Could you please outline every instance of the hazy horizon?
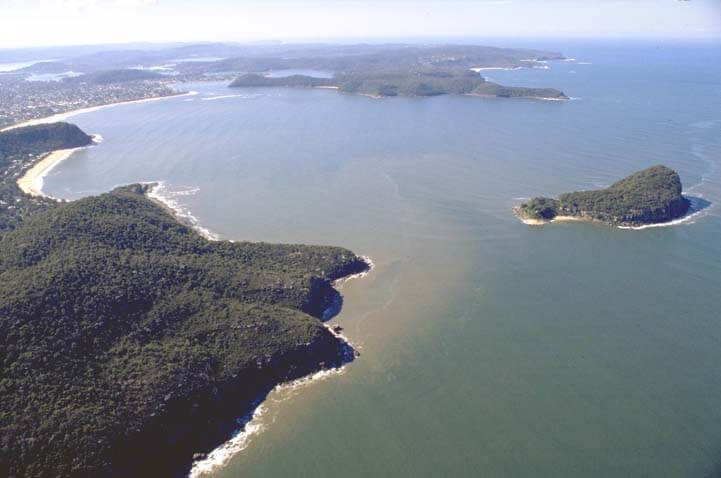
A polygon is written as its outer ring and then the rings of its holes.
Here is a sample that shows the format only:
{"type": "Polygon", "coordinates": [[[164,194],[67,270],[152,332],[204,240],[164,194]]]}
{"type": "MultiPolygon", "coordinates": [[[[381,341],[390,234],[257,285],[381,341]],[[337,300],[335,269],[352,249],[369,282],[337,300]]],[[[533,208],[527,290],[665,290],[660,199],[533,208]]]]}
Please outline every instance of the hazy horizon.
{"type": "Polygon", "coordinates": [[[308,41],[321,42],[360,40],[371,41],[422,38],[503,37],[530,38],[546,37],[553,38],[644,38],[721,39],[721,4],[714,0],[649,0],[579,1],[557,0],[534,2],[527,0],[455,0],[443,2],[429,0],[357,1],[314,0],[307,2],[287,0],[259,2],[252,1],[239,5],[229,0],[209,0],[201,5],[185,0],[1,0],[3,20],[0,24],[0,49],[39,47],[138,43],[252,42],[279,41],[292,43],[308,41]]]}

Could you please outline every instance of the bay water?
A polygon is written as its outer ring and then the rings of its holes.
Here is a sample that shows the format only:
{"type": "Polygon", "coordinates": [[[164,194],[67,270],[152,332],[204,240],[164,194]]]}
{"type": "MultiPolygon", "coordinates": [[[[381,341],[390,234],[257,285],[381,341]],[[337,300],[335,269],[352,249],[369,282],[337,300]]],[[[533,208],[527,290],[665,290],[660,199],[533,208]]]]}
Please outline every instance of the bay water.
{"type": "Polygon", "coordinates": [[[231,89],[220,83],[181,85],[198,95],[96,110],[69,119],[89,133],[102,134],[103,143],[75,153],[45,178],[45,193],[73,200],[138,181],[163,181],[163,194],[223,239],[340,245],[372,258],[376,267],[364,278],[343,284],[344,308],[334,320],[362,355],[331,378],[272,392],[231,456],[210,469],[212,477],[295,476],[469,476],[508,477],[607,476],[708,477],[721,471],[721,43],[564,41],[546,45],[540,40],[523,46],[559,49],[576,61],[552,62],[544,69],[481,72],[499,84],[558,87],[574,99],[566,102],[456,97],[376,99],[311,89],[231,89]],[[687,194],[711,203],[691,219],[676,225],[631,231],[584,223],[560,223],[537,227],[525,226],[512,215],[512,207],[529,197],[606,186],[630,173],[658,163],[678,170],[687,194]]]}

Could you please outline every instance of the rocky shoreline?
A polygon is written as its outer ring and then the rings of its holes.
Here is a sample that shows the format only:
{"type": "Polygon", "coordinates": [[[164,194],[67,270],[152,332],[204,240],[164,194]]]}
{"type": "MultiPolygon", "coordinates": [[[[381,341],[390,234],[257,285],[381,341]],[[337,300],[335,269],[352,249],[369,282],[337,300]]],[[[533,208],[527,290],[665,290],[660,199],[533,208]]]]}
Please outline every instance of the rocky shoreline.
{"type": "MultiPolygon", "coordinates": [[[[34,215],[11,226],[3,233],[2,287],[0,305],[0,349],[7,358],[7,393],[4,398],[3,448],[0,452],[0,468],[10,476],[185,476],[194,462],[230,438],[244,424],[237,419],[252,412],[275,386],[341,367],[357,355],[344,337],[324,324],[329,306],[339,310],[343,300],[333,283],[369,270],[371,264],[350,251],[338,247],[220,241],[203,238],[195,224],[185,222],[172,208],[148,197],[152,184],[138,184],[70,202],[49,201],[34,215]],[[73,257],[60,268],[52,267],[55,256],[73,257]],[[33,300],[40,279],[47,301],[33,300]]],[[[43,132],[58,126],[31,127],[43,132]]]]}
{"type": "MultiPolygon", "coordinates": [[[[229,380],[213,383],[201,391],[188,395],[178,394],[164,397],[161,412],[153,415],[143,426],[128,433],[122,441],[113,446],[104,475],[118,478],[130,476],[187,476],[194,461],[204,458],[208,453],[244,427],[245,423],[239,423],[238,417],[249,416],[275,387],[327,370],[337,369],[352,361],[358,355],[352,345],[327,326],[312,342],[299,344],[293,349],[277,355],[258,357],[254,367],[238,369],[229,380]]],[[[337,280],[368,271],[371,265],[362,258],[356,257],[328,272],[325,279],[315,278],[302,303],[301,310],[321,320],[326,307],[341,295],[332,285],[337,280]]]]}

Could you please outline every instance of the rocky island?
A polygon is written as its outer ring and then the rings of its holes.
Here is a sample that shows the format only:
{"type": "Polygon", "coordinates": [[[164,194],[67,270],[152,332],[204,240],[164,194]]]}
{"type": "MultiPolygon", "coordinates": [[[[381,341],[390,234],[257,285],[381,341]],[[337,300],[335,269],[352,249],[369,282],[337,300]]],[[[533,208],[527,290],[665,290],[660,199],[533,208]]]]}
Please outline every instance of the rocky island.
{"type": "Polygon", "coordinates": [[[38,125],[0,133],[0,166],[3,171],[0,222],[0,427],[0,475],[32,477],[109,476],[171,476],[188,470],[195,452],[207,452],[231,434],[235,420],[277,384],[325,368],[338,366],[353,358],[352,347],[322,324],[323,311],[339,297],[330,281],[368,269],[368,264],[350,251],[335,247],[219,241],[210,241],[177,220],[162,207],[146,197],[148,185],[130,185],[99,196],[63,203],[23,194],[14,181],[48,150],[86,145],[90,138],[72,124],[38,125]]]}
{"type": "Polygon", "coordinates": [[[667,166],[657,165],[632,174],[604,189],[561,194],[558,199],[538,197],[520,205],[513,210],[527,224],[541,224],[561,219],[595,221],[614,226],[628,226],[632,227],[667,222],[682,217],[689,211],[690,201],[682,195],[682,185],[678,174],[667,166]]]}

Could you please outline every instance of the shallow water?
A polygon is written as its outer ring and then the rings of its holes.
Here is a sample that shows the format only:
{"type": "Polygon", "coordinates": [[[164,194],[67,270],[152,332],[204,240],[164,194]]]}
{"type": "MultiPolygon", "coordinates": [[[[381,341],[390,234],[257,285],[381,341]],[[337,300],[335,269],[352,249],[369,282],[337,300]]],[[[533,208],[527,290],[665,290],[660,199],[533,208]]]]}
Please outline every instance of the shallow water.
{"type": "Polygon", "coordinates": [[[709,44],[581,43],[546,45],[539,42],[530,46],[557,48],[578,61],[549,63],[549,70],[484,71],[484,76],[505,84],[559,87],[577,100],[562,103],[527,100],[486,100],[464,97],[370,99],[321,90],[227,89],[221,84],[186,85],[200,95],[99,110],[70,119],[89,132],[103,134],[103,143],[72,155],[45,179],[47,194],[71,199],[106,191],[119,184],[164,180],[169,194],[203,225],[223,238],[341,245],[372,257],[377,267],[365,278],[343,284],[344,308],[335,320],[363,355],[332,378],[270,394],[244,448],[211,476],[551,476],[709,476],[721,469],[721,319],[721,208],[721,47],[709,44]],[[578,222],[526,227],[510,211],[525,197],[607,185],[631,172],[660,162],[678,170],[687,192],[712,203],[697,216],[681,225],[632,231],[578,222]]]}

